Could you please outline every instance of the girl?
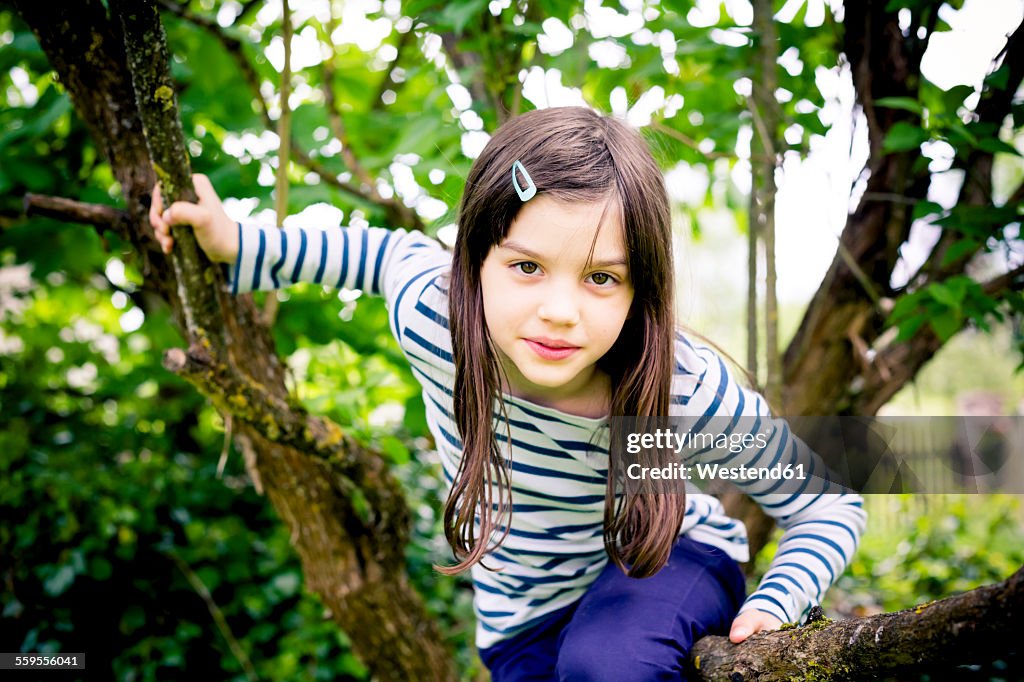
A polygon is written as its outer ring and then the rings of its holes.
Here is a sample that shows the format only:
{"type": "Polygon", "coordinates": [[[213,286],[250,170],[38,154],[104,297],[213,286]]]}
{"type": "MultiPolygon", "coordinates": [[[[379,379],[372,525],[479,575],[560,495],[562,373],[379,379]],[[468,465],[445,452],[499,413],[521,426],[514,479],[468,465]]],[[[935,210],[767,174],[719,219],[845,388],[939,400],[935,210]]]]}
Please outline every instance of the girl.
{"type": "MultiPolygon", "coordinates": [[[[163,212],[157,187],[150,218],[165,251],[171,250],[170,224],[190,224],[210,259],[230,264],[229,280],[233,293],[272,289],[298,281],[360,289],[387,298],[392,329],[419,380],[450,492],[444,514],[445,533],[458,562],[442,572],[472,571],[479,651],[494,680],[679,680],[693,642],[705,634],[729,634],[733,642],[802,618],[847,565],[866,523],[861,498],[852,494],[787,494],[761,481],[737,481],[785,530],[776,556],[757,589],[747,598],[738,562],[748,560],[745,527],[727,516],[717,499],[690,489],[687,494],[654,494],[621,489],[623,431],[621,416],[730,417],[770,417],[763,398],[739,385],[715,352],[674,326],[670,211],[662,175],[641,137],[617,119],[574,107],[532,111],[502,125],[471,168],[461,204],[454,255],[423,234],[377,228],[265,228],[231,222],[206,178],[195,176],[199,204],[175,203],[163,212]]],[[[795,448],[784,423],[773,421],[768,445],[754,454],[716,460],[756,466],[791,460],[795,448]]]]}

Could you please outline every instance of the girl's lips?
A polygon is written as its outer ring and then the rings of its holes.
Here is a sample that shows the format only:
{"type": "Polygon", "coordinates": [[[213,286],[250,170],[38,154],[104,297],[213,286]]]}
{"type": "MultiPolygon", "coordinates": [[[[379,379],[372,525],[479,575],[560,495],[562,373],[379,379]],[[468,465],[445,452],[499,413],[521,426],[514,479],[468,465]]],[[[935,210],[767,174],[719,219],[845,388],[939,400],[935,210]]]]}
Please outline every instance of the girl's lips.
{"type": "Polygon", "coordinates": [[[530,348],[542,358],[548,360],[561,360],[571,355],[580,349],[578,347],[573,346],[565,347],[551,347],[537,341],[529,339],[524,339],[530,348]]]}

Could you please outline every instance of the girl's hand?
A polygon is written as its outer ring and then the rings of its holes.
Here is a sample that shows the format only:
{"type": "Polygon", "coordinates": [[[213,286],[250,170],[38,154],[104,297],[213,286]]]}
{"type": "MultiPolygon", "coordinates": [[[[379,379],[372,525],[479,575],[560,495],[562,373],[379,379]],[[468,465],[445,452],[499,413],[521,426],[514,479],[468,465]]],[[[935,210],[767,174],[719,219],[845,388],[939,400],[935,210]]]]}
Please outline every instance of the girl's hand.
{"type": "Polygon", "coordinates": [[[741,643],[752,634],[764,630],[777,630],[782,625],[782,621],[766,612],[751,610],[737,616],[732,625],[729,637],[731,641],[736,644],[741,643]]]}
{"type": "Polygon", "coordinates": [[[149,216],[150,220],[164,253],[170,253],[174,243],[170,230],[170,225],[191,225],[199,245],[210,260],[215,262],[234,263],[239,249],[237,224],[224,212],[221,202],[207,176],[195,173],[192,178],[194,187],[199,200],[198,204],[180,201],[163,210],[159,183],[154,187],[149,216]]]}

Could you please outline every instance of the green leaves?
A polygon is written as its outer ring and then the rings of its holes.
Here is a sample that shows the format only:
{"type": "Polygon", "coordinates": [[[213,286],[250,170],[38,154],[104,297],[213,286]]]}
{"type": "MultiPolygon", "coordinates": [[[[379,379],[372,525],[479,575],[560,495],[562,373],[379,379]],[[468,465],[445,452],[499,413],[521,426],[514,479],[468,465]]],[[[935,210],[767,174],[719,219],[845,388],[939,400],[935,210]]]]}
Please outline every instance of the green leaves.
{"type": "Polygon", "coordinates": [[[930,137],[927,131],[916,125],[903,121],[898,121],[889,131],[883,143],[883,150],[890,153],[918,149],[923,142],[927,141],[930,137]]]}
{"type": "Polygon", "coordinates": [[[900,109],[921,115],[924,111],[923,105],[915,99],[908,97],[888,97],[875,100],[874,104],[878,107],[900,109]]]}
{"type": "Polygon", "coordinates": [[[887,326],[899,327],[898,341],[905,341],[914,336],[923,324],[929,324],[937,336],[944,342],[948,340],[961,329],[967,320],[971,320],[980,327],[988,329],[987,316],[992,315],[999,317],[998,302],[986,294],[978,283],[965,275],[958,275],[941,282],[933,283],[922,289],[903,296],[896,303],[886,322],[887,326]]]}

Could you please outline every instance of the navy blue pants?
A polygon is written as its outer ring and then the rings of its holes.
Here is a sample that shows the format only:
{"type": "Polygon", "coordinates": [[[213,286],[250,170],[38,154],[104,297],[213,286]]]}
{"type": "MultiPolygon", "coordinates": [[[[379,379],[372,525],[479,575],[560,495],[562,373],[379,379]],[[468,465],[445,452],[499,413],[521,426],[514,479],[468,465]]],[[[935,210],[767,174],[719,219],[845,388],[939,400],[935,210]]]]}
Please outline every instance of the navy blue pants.
{"type": "Polygon", "coordinates": [[[583,682],[682,681],[683,667],[694,641],[707,634],[726,635],[745,597],[745,580],[738,563],[718,548],[681,536],[673,549],[669,562],[654,576],[642,579],[630,578],[610,562],[580,600],[556,612],[537,625],[480,652],[481,659],[490,670],[493,682],[583,682]]]}

